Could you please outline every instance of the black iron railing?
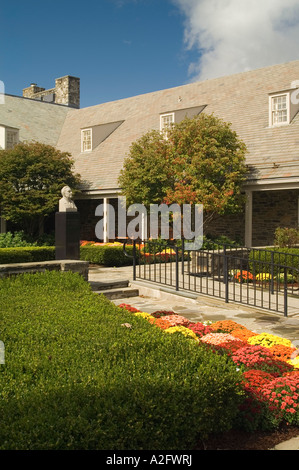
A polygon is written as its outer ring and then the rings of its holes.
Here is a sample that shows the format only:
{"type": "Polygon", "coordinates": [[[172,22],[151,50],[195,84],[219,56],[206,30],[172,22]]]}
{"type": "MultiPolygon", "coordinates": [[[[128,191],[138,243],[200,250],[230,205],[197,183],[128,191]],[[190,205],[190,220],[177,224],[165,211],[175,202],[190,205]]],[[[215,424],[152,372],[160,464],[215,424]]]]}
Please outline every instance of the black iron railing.
{"type": "Polygon", "coordinates": [[[284,253],[283,251],[220,245],[205,249],[186,251],[183,239],[174,243],[164,241],[160,242],[148,240],[142,243],[133,240],[133,278],[160,284],[172,288],[176,291],[182,290],[221,298],[226,302],[237,302],[264,309],[280,312],[287,316],[289,312],[299,312],[299,255],[295,253],[284,253]]]}

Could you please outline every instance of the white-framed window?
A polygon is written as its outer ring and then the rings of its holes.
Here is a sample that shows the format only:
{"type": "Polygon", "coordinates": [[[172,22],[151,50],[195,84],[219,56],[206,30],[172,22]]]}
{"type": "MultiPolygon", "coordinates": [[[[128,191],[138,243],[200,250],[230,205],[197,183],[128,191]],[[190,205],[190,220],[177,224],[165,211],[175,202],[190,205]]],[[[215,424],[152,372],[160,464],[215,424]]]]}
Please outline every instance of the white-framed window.
{"type": "Polygon", "coordinates": [[[6,139],[5,148],[8,149],[12,149],[19,141],[19,134],[18,130],[12,129],[6,129],[6,139]]]}
{"type": "Polygon", "coordinates": [[[84,129],[82,130],[81,131],[81,151],[84,152],[91,151],[92,149],[92,129],[84,129]]]}
{"type": "Polygon", "coordinates": [[[277,126],[287,124],[289,124],[290,120],[290,106],[289,102],[290,98],[288,93],[270,96],[270,126],[277,126]]]}
{"type": "Polygon", "coordinates": [[[162,132],[167,139],[167,131],[175,121],[175,117],[174,113],[168,113],[166,114],[160,115],[160,128],[161,134],[162,132]]]}

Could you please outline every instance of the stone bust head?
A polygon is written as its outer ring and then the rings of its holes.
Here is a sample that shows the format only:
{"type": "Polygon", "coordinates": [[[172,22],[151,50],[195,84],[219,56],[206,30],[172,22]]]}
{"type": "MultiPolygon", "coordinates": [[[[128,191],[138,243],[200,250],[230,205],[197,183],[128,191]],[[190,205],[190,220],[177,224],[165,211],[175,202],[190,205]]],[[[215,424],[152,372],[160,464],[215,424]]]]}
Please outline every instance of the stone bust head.
{"type": "Polygon", "coordinates": [[[72,192],[70,187],[68,186],[64,186],[61,191],[62,197],[59,201],[59,212],[76,211],[77,211],[77,208],[75,204],[72,199],[72,192]]]}

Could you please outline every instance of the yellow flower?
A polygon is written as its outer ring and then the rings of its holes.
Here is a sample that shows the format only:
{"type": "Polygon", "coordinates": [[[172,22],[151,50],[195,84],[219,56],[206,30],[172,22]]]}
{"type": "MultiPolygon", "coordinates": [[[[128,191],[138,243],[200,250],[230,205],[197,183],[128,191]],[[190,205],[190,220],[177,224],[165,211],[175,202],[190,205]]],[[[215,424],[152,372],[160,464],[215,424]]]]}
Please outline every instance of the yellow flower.
{"type": "Polygon", "coordinates": [[[266,280],[271,280],[271,275],[268,273],[260,273],[256,275],[256,280],[260,281],[264,280],[268,281],[266,280]]]}
{"type": "Polygon", "coordinates": [[[295,369],[299,369],[299,356],[298,356],[293,359],[291,359],[288,361],[287,362],[292,365],[295,369]]]}
{"type": "Polygon", "coordinates": [[[281,337],[266,333],[261,333],[261,334],[253,336],[249,338],[248,339],[248,343],[252,345],[258,345],[269,348],[275,345],[280,344],[290,347],[292,347],[292,344],[290,340],[281,337]]]}
{"type": "Polygon", "coordinates": [[[144,312],[135,312],[134,314],[137,316],[144,317],[142,318],[149,319],[147,318],[151,317],[153,316],[148,313],[144,312]]]}
{"type": "Polygon", "coordinates": [[[196,340],[197,342],[198,340],[198,338],[196,334],[191,330],[190,329],[183,326],[177,326],[168,328],[165,330],[164,331],[168,333],[177,333],[175,332],[181,333],[186,336],[196,340]]]}

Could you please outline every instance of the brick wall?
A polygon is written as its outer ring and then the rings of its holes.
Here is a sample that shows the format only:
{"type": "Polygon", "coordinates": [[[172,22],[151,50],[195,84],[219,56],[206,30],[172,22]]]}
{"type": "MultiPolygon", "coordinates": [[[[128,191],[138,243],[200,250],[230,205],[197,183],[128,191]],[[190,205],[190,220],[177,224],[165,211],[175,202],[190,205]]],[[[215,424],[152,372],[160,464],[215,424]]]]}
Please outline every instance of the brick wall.
{"type": "Polygon", "coordinates": [[[298,228],[298,202],[299,190],[284,190],[282,191],[267,191],[253,192],[253,246],[259,246],[272,245],[274,241],[274,233],[277,227],[287,227],[298,228]]]}
{"type": "Polygon", "coordinates": [[[245,240],[245,211],[241,212],[241,213],[224,216],[216,216],[212,222],[208,223],[204,223],[204,235],[209,235],[213,237],[225,236],[235,241],[239,241],[240,243],[244,244],[245,240]]]}
{"type": "MultiPolygon", "coordinates": [[[[80,235],[80,240],[97,241],[101,241],[96,239],[95,231],[96,225],[102,218],[98,216],[95,216],[95,212],[98,205],[103,203],[103,199],[92,199],[88,200],[76,200],[76,204],[77,208],[80,213],[81,226],[80,235]]],[[[115,213],[115,217],[116,233],[117,235],[117,199],[109,199],[109,204],[114,207],[115,213]]]]}
{"type": "Polygon", "coordinates": [[[81,240],[96,241],[95,234],[95,228],[96,224],[99,220],[99,217],[96,217],[95,214],[96,207],[104,201],[100,200],[95,200],[92,199],[88,200],[77,200],[75,201],[78,211],[80,214],[80,225],[81,223],[80,238],[81,240]]]}
{"type": "MultiPolygon", "coordinates": [[[[265,246],[273,245],[274,241],[274,234],[277,227],[287,227],[298,228],[298,204],[299,190],[283,190],[281,191],[265,191],[253,192],[253,210],[252,233],[252,246],[265,246]]],[[[214,236],[225,235],[234,240],[245,242],[245,210],[241,214],[218,217],[211,223],[204,226],[204,234],[210,234],[214,236]]]]}

